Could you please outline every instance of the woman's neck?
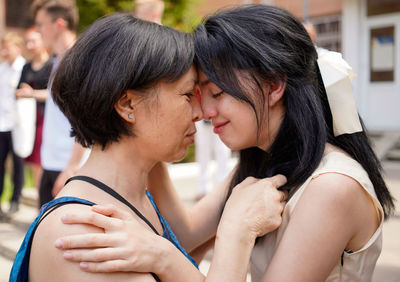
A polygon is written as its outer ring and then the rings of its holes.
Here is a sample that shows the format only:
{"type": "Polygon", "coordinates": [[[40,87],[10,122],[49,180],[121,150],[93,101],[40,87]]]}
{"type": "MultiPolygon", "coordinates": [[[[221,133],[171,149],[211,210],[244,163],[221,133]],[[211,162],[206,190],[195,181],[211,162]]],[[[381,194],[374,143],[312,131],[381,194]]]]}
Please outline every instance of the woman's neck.
{"type": "Polygon", "coordinates": [[[32,58],[32,64],[31,62],[32,69],[36,71],[42,68],[44,64],[48,61],[49,57],[48,53],[45,51],[39,53],[32,58]]]}
{"type": "Polygon", "coordinates": [[[108,145],[104,151],[98,146],[94,146],[90,156],[85,164],[78,172],[79,175],[84,175],[92,177],[104,183],[112,188],[120,194],[130,202],[135,203],[139,203],[147,198],[146,197],[145,193],[147,185],[147,177],[150,170],[154,164],[151,164],[133,152],[131,148],[125,144],[119,142],[108,145]]]}

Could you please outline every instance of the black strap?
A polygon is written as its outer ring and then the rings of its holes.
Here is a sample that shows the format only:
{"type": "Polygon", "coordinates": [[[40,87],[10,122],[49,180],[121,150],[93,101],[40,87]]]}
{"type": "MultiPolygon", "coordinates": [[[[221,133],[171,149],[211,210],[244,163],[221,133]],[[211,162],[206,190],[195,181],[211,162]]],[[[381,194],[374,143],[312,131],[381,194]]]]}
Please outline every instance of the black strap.
{"type": "Polygon", "coordinates": [[[97,187],[110,195],[126,205],[127,206],[139,217],[158,235],[160,235],[152,224],[148,221],[146,217],[141,213],[129,202],[114,190],[105,184],[93,178],[86,176],[75,176],[70,178],[66,181],[65,185],[74,180],[79,180],[87,182],[97,187]]]}
{"type": "Polygon", "coordinates": [[[47,210],[40,219],[37,224],[37,226],[52,212],[56,209],[62,206],[69,204],[81,204],[90,206],[89,205],[91,204],[81,202],[79,201],[67,201],[69,202],[65,202],[57,204],[47,210]]]}

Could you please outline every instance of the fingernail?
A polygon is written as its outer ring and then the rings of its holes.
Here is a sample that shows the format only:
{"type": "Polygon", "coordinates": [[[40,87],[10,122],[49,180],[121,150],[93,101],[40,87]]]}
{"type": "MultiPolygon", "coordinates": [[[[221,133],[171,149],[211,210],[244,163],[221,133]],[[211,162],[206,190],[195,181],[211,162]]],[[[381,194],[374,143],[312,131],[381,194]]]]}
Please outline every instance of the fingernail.
{"type": "Polygon", "coordinates": [[[63,255],[65,259],[72,259],[72,253],[68,251],[66,253],[65,251],[63,255]]]}
{"type": "Polygon", "coordinates": [[[62,248],[63,246],[63,244],[61,240],[59,239],[58,238],[55,242],[55,246],[58,248],[62,248]]]}
{"type": "Polygon", "coordinates": [[[86,262],[81,262],[80,265],[81,268],[87,269],[88,267],[88,263],[86,262]]]}

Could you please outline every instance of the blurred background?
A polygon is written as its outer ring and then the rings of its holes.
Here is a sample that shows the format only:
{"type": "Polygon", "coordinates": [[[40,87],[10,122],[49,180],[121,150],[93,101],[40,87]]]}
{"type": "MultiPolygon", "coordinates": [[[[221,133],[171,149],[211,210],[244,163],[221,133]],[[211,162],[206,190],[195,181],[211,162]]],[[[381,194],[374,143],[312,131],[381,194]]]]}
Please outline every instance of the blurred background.
{"type": "MultiPolygon", "coordinates": [[[[315,34],[315,44],[319,47],[342,53],[346,61],[350,64],[357,75],[352,82],[359,113],[363,119],[371,137],[375,151],[382,162],[388,184],[395,198],[400,199],[400,0],[217,0],[164,0],[163,24],[188,32],[205,16],[219,9],[236,5],[253,3],[275,5],[286,9],[304,22],[313,25],[315,34]]],[[[25,182],[19,211],[11,218],[0,221],[0,282],[7,281],[13,259],[27,228],[37,213],[37,195],[31,170],[25,167],[25,182]]],[[[377,267],[374,278],[375,282],[400,281],[400,221],[399,202],[396,201],[397,208],[395,216],[385,223],[384,238],[384,248],[377,267]]],[[[16,32],[22,36],[34,25],[30,13],[31,0],[0,0],[0,38],[10,32],[16,32]]],[[[197,199],[200,168],[195,162],[195,146],[191,146],[188,154],[182,163],[170,165],[171,175],[183,199],[189,206],[197,199]]],[[[94,21],[101,16],[118,11],[134,12],[136,8],[135,0],[76,0],[80,18],[78,33],[83,31],[94,21]]],[[[9,201],[12,194],[12,186],[10,182],[10,162],[8,162],[5,180],[5,190],[0,197],[4,207],[9,201]]],[[[216,161],[210,161],[208,168],[208,175],[211,183],[217,169],[216,161]]],[[[235,154],[229,159],[229,168],[235,164],[235,154]]],[[[201,268],[206,271],[208,264],[207,259],[201,268]]]]}
{"type": "MultiPolygon", "coordinates": [[[[400,107],[400,55],[400,0],[249,0],[165,0],[165,9],[163,19],[163,24],[182,30],[188,31],[206,15],[224,7],[241,4],[260,3],[283,7],[302,20],[313,23],[317,32],[316,45],[332,50],[342,52],[344,57],[358,74],[353,83],[360,113],[370,130],[400,130],[400,115],[397,111],[400,107]]],[[[23,34],[25,30],[33,25],[29,10],[32,0],[0,0],[0,37],[9,31],[17,31],[23,34]]],[[[77,0],[80,18],[79,31],[81,32],[96,19],[101,16],[116,11],[134,11],[135,5],[134,0],[77,0]]]]}

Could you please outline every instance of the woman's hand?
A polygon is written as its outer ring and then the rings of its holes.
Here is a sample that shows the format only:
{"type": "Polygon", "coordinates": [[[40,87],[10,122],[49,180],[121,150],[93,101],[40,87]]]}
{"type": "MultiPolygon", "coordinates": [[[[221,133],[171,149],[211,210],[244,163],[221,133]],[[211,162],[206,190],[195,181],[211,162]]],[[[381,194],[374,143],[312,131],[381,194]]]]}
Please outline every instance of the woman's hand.
{"type": "Polygon", "coordinates": [[[21,83],[20,88],[15,91],[15,94],[17,99],[22,98],[32,98],[34,95],[33,89],[29,84],[25,83],[21,83]]]}
{"type": "Polygon", "coordinates": [[[264,235],[274,230],[280,226],[282,220],[281,215],[285,205],[288,195],[287,191],[279,191],[278,188],[286,183],[286,177],[282,175],[277,175],[271,178],[259,179],[249,177],[235,187],[225,206],[219,228],[228,228],[229,232],[234,232],[239,235],[248,235],[251,240],[264,235]]]}
{"type": "Polygon", "coordinates": [[[147,229],[130,214],[112,205],[106,205],[104,206],[93,206],[91,212],[87,213],[76,213],[70,212],[61,217],[64,224],[89,224],[104,229],[104,234],[85,234],[62,237],[56,240],[55,244],[57,248],[64,250],[64,258],[71,261],[80,262],[80,267],[84,270],[90,272],[150,272],[159,273],[163,271],[165,266],[159,258],[165,255],[165,252],[170,252],[171,243],[147,229]]]}
{"type": "Polygon", "coordinates": [[[287,197],[287,192],[280,191],[276,189],[286,183],[286,179],[283,175],[278,175],[273,177],[259,180],[252,177],[249,177],[235,187],[225,206],[217,232],[213,259],[207,277],[211,281],[245,281],[251,254],[256,238],[274,230],[281,224],[281,216],[287,197]],[[223,270],[223,276],[221,276],[221,270],[223,270]]]}

